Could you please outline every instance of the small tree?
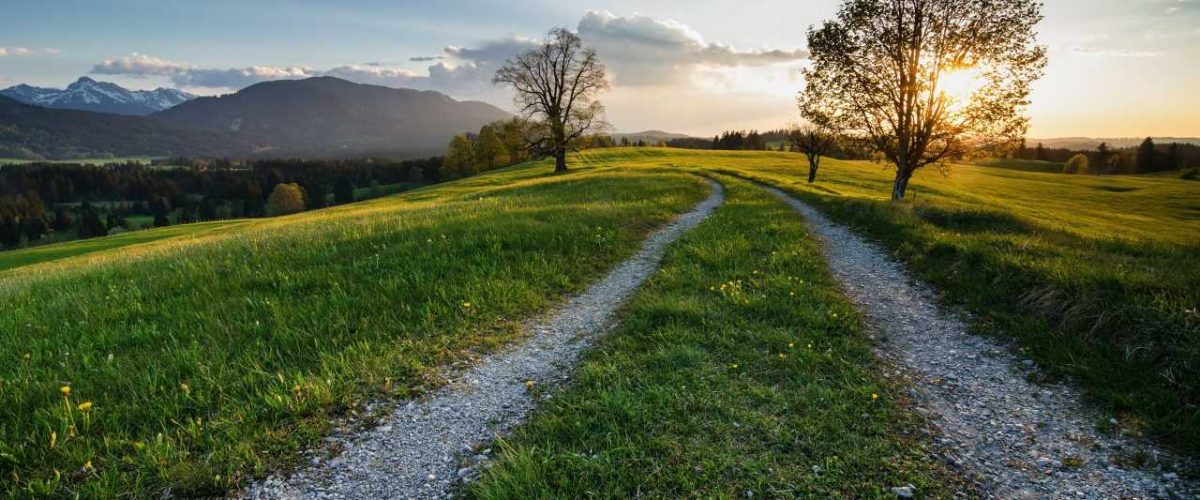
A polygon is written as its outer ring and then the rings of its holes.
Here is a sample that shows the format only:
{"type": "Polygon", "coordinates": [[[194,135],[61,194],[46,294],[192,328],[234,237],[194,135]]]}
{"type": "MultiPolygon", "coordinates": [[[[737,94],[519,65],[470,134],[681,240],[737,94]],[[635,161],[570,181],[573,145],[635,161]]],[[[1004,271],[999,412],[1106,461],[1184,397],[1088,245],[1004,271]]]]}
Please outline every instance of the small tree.
{"type": "Polygon", "coordinates": [[[507,158],[507,153],[503,144],[492,125],[486,125],[481,128],[479,135],[474,142],[474,159],[482,169],[489,170],[495,168],[503,163],[507,158]]]}
{"type": "Polygon", "coordinates": [[[305,210],[306,204],[304,194],[299,185],[295,183],[280,183],[275,186],[267,200],[267,207],[269,215],[284,215],[302,212],[305,210]]]}
{"type": "Polygon", "coordinates": [[[567,171],[566,154],[573,149],[576,140],[605,126],[601,119],[603,107],[595,97],[609,87],[604,66],[593,49],[583,47],[580,37],[563,28],[552,29],[541,46],[507,61],[494,77],[494,83],[508,85],[515,90],[514,102],[530,126],[526,141],[535,155],[549,155],[555,157],[555,172],[567,171]]]}
{"type": "Polygon", "coordinates": [[[1063,173],[1070,174],[1082,174],[1087,173],[1088,167],[1088,159],[1086,155],[1082,154],[1076,154],[1067,161],[1064,165],[1063,173]]]}
{"type": "Polygon", "coordinates": [[[944,165],[946,161],[998,151],[1015,145],[1028,129],[1028,118],[1023,115],[1032,82],[1041,76],[1046,61],[1045,48],[1036,44],[1035,26],[1041,19],[1041,3],[1035,0],[845,0],[836,18],[807,32],[812,65],[804,70],[805,86],[800,103],[803,116],[814,123],[836,123],[848,133],[873,146],[896,170],[891,199],[902,199],[914,171],[929,165],[944,165]]]}
{"type": "Polygon", "coordinates": [[[464,177],[475,173],[474,147],[470,140],[464,135],[457,135],[451,139],[443,161],[442,172],[454,177],[464,177]]]}
{"type": "Polygon", "coordinates": [[[1106,143],[1102,142],[1097,148],[1096,153],[1096,161],[1091,166],[1092,173],[1099,175],[1105,172],[1109,167],[1113,156],[1113,152],[1109,148],[1106,143]]]}
{"type": "MultiPolygon", "coordinates": [[[[828,126],[812,124],[807,124],[802,126],[793,126],[788,131],[788,139],[794,148],[806,156],[809,168],[808,183],[814,183],[822,156],[826,155],[831,152],[836,145],[836,133],[828,126]]],[[[784,147],[780,144],[780,151],[784,147]]]]}

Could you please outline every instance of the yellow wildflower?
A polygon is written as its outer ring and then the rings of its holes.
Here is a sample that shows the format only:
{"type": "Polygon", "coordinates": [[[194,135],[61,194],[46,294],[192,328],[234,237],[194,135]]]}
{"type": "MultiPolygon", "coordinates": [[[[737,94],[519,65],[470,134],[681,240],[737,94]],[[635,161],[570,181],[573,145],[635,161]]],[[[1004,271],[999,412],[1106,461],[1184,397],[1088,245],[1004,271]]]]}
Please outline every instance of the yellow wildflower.
{"type": "Polygon", "coordinates": [[[92,401],[86,401],[80,404],[76,407],[82,412],[87,413],[92,409],[93,405],[92,401]]]}
{"type": "Polygon", "coordinates": [[[527,380],[525,383],[527,390],[531,390],[535,387],[535,382],[531,380],[527,380]]]}
{"type": "Polygon", "coordinates": [[[297,384],[293,386],[292,391],[294,393],[299,394],[302,390],[302,389],[301,385],[297,384]]]}
{"type": "Polygon", "coordinates": [[[83,469],[90,471],[94,470],[94,468],[91,461],[87,460],[83,466],[83,469]]]}
{"type": "Polygon", "coordinates": [[[878,399],[879,397],[880,396],[876,393],[872,393],[871,396],[871,398],[873,401],[878,399]]]}
{"type": "Polygon", "coordinates": [[[786,354],[784,353],[779,353],[778,355],[779,359],[784,359],[786,358],[786,354]]]}
{"type": "Polygon", "coordinates": [[[469,302],[463,302],[462,305],[462,307],[467,308],[471,308],[472,306],[473,305],[469,302]]]}
{"type": "Polygon", "coordinates": [[[181,383],[180,386],[181,391],[185,393],[186,394],[190,394],[190,388],[189,384],[185,383],[181,383]]]}
{"type": "Polygon", "coordinates": [[[60,392],[64,397],[68,397],[70,395],[71,391],[71,387],[66,385],[65,385],[61,387],[60,388],[60,392]]]}

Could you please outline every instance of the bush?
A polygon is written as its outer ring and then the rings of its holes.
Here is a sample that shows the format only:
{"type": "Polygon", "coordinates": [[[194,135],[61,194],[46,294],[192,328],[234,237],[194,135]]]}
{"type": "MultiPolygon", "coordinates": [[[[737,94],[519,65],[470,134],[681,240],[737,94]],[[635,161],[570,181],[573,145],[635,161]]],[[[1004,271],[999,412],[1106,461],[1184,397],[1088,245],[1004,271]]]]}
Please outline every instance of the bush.
{"type": "Polygon", "coordinates": [[[1071,158],[1064,164],[1063,173],[1070,174],[1085,174],[1088,170],[1088,159],[1086,155],[1082,154],[1077,154],[1071,158]]]}
{"type": "Polygon", "coordinates": [[[267,207],[269,215],[284,215],[296,213],[304,211],[306,206],[304,194],[298,184],[294,183],[281,183],[276,185],[267,200],[267,207]]]}
{"type": "Polygon", "coordinates": [[[1198,176],[1198,172],[1197,168],[1193,167],[1194,168],[1188,168],[1183,170],[1180,175],[1180,179],[1191,180],[1196,180],[1198,176]]]}

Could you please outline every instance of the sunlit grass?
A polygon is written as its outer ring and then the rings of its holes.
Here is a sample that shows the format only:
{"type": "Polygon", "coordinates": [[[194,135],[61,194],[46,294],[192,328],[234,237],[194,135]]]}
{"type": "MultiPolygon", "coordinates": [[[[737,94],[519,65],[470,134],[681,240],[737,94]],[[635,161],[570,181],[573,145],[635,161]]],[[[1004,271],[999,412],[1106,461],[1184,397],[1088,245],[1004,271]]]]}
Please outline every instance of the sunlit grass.
{"type": "Polygon", "coordinates": [[[1200,199],[1200,183],[1167,177],[1067,175],[978,166],[955,166],[947,178],[932,169],[920,172],[908,190],[913,199],[895,205],[887,201],[892,174],[877,163],[825,159],[816,184],[806,184],[800,155],[787,153],[690,151],[665,149],[591,151],[588,158],[597,164],[686,167],[725,172],[779,186],[822,208],[829,216],[882,243],[922,279],[935,285],[948,302],[963,305],[977,316],[971,325],[982,332],[1019,340],[1029,356],[1056,374],[1068,374],[1116,414],[1125,432],[1149,432],[1192,454],[1200,453],[1200,199]]]}
{"type": "Polygon", "coordinates": [[[815,241],[791,208],[747,182],[726,178],[727,201],[713,216],[670,248],[660,269],[622,312],[623,322],[587,354],[571,387],[543,405],[531,422],[500,443],[498,461],[469,492],[478,498],[748,498],[864,498],[889,496],[889,487],[914,484],[924,497],[948,496],[955,478],[923,450],[914,415],[904,407],[905,394],[879,378],[870,345],[854,309],[839,292],[815,241]]]}
{"type": "Polygon", "coordinates": [[[367,398],[412,396],[430,388],[431,369],[513,340],[519,321],[581,288],[634,251],[646,233],[705,197],[708,187],[692,174],[640,171],[583,171],[556,177],[542,166],[517,168],[382,199],[286,217],[240,222],[226,228],[23,266],[0,277],[0,476],[4,493],[17,495],[154,496],[168,490],[177,495],[221,494],[252,476],[293,459],[325,432],[336,415],[361,411],[367,398]]]}

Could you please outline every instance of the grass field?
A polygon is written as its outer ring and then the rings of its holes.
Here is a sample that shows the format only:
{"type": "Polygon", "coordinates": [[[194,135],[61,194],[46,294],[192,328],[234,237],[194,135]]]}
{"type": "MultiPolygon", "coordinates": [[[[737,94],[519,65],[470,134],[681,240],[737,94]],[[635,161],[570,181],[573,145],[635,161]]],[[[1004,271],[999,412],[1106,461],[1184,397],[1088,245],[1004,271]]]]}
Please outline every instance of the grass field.
{"type": "Polygon", "coordinates": [[[748,492],[763,498],[895,498],[888,488],[912,483],[926,497],[951,496],[953,476],[930,459],[917,435],[914,416],[904,408],[905,391],[893,388],[877,376],[870,344],[854,309],[838,291],[816,244],[792,209],[748,182],[725,178],[727,201],[713,216],[669,249],[661,268],[622,311],[623,323],[588,352],[570,389],[548,402],[515,436],[498,444],[498,461],[468,493],[476,498],[746,498],[748,492]]]}
{"type": "Polygon", "coordinates": [[[369,398],[411,396],[429,388],[432,368],[461,359],[466,350],[486,350],[514,339],[519,321],[581,288],[634,251],[646,232],[705,197],[708,187],[694,175],[643,171],[594,171],[554,177],[544,168],[516,168],[402,195],[287,217],[252,221],[189,238],[173,238],[24,266],[0,278],[0,431],[0,476],[5,494],[91,497],[218,494],[287,460],[327,431],[331,417],[359,411],[369,398]]]}
{"type": "Polygon", "coordinates": [[[721,171],[779,186],[822,208],[826,213],[885,245],[922,279],[937,286],[944,299],[977,314],[972,326],[983,333],[1016,339],[1032,358],[1058,375],[1069,375],[1097,400],[1111,408],[1125,432],[1148,432],[1195,456],[1200,449],[1200,183],[1165,177],[1123,176],[1075,176],[989,167],[959,166],[946,178],[934,170],[919,172],[909,190],[916,199],[894,206],[887,201],[892,173],[873,163],[825,160],[815,186],[803,181],[800,156],[786,153],[713,152],[651,149],[589,152],[590,163],[635,166],[672,166],[721,171]]]}
{"type": "MultiPolygon", "coordinates": [[[[722,173],[781,186],[883,244],[952,303],[973,312],[977,331],[1017,340],[1030,357],[1057,374],[1070,376],[1119,418],[1122,431],[1148,432],[1191,454],[1200,452],[1200,241],[1200,183],[1165,177],[1090,177],[977,166],[958,167],[949,178],[922,171],[911,188],[916,200],[889,204],[890,172],[872,163],[826,160],[815,186],[803,183],[800,156],[787,153],[623,149],[587,151],[571,174],[551,175],[548,163],[526,165],[370,201],[285,217],[174,227],[0,254],[0,416],[0,492],[18,496],[198,495],[219,494],[288,460],[328,430],[331,418],[361,412],[367,399],[409,397],[431,388],[431,369],[516,339],[520,321],[580,289],[633,252],[646,232],[705,197],[707,187],[692,173],[722,173]]],[[[589,355],[577,382],[506,446],[499,468],[471,493],[481,497],[564,490],[574,480],[600,496],[643,492],[679,496],[693,490],[726,497],[748,489],[765,495],[870,496],[905,481],[936,494],[948,476],[924,460],[901,394],[876,377],[861,326],[832,284],[797,216],[740,183],[733,183],[728,206],[670,250],[663,269],[625,310],[624,324],[589,355]]]]}

